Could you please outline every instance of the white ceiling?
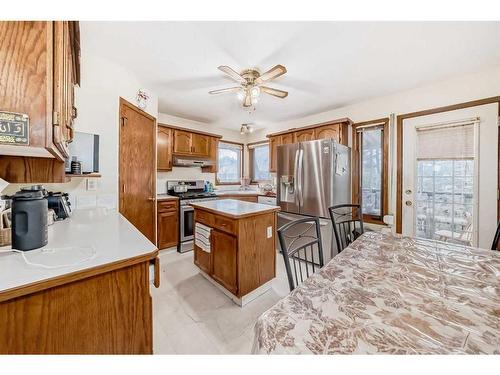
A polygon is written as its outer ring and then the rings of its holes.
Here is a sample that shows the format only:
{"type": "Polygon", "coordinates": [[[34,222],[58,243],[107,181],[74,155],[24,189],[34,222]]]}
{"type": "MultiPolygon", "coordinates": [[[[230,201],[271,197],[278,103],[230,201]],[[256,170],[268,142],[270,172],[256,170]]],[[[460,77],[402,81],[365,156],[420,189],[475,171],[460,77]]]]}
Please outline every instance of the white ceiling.
{"type": "Polygon", "coordinates": [[[352,103],[409,89],[500,64],[500,22],[227,22],[81,22],[81,28],[85,38],[82,53],[88,50],[115,60],[136,73],[148,87],[159,95],[159,108],[160,112],[230,128],[238,127],[242,123],[253,123],[260,127],[268,123],[288,120],[340,107],[352,103]],[[268,85],[289,91],[289,96],[284,100],[264,95],[251,113],[243,108],[234,93],[213,96],[208,94],[209,90],[234,86],[234,82],[216,68],[220,65],[229,65],[238,71],[252,67],[264,71],[277,64],[284,64],[289,72],[268,85]]]}

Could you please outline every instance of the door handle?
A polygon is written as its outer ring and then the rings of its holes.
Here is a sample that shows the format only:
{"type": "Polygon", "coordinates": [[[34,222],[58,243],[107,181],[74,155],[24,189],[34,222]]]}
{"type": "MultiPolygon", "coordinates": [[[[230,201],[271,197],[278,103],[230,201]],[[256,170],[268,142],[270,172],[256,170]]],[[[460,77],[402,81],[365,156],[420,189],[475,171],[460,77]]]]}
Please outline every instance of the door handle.
{"type": "Polygon", "coordinates": [[[303,163],[303,151],[301,148],[298,152],[299,159],[298,162],[298,170],[297,183],[299,194],[299,202],[302,207],[303,203],[303,188],[302,183],[303,163]]]}
{"type": "Polygon", "coordinates": [[[149,201],[156,201],[156,198],[154,197],[150,197],[146,199],[149,201]]]}

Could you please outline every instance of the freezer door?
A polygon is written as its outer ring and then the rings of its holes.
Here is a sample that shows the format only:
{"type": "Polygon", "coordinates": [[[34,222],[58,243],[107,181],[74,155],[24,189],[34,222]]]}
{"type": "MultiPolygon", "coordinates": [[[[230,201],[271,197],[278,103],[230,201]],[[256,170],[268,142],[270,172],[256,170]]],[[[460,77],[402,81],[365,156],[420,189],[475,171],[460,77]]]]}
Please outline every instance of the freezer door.
{"type": "Polygon", "coordinates": [[[298,189],[301,193],[300,202],[300,214],[328,218],[329,216],[328,209],[333,201],[333,196],[334,192],[333,185],[333,178],[334,168],[333,157],[335,153],[335,144],[330,140],[319,140],[300,143],[301,151],[301,160],[302,164],[299,170],[300,175],[299,178],[298,189]]]}
{"type": "Polygon", "coordinates": [[[288,145],[277,146],[277,203],[281,208],[282,212],[299,213],[299,204],[297,190],[297,182],[296,175],[298,167],[297,160],[298,162],[299,149],[298,144],[288,144],[288,145]]]}

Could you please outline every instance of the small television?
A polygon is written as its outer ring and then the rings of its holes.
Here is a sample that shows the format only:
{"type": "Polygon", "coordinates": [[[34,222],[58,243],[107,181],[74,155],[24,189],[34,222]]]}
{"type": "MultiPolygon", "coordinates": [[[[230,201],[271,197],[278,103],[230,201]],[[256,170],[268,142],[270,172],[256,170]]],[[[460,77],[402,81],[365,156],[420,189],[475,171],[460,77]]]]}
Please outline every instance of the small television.
{"type": "Polygon", "coordinates": [[[69,145],[68,149],[69,153],[69,157],[66,159],[65,168],[66,172],[71,172],[71,162],[75,156],[77,161],[81,162],[82,173],[86,174],[99,172],[99,135],[80,132],[75,132],[73,140],[69,145]]]}

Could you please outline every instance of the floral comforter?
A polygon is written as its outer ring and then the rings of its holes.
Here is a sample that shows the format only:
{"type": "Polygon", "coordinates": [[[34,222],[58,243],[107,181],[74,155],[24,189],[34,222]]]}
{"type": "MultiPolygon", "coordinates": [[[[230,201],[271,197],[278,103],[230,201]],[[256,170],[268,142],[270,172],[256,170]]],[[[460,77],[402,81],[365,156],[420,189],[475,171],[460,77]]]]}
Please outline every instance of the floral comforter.
{"type": "Polygon", "coordinates": [[[257,354],[367,354],[374,353],[397,354],[427,354],[500,353],[500,252],[376,232],[367,232],[326,265],[323,269],[303,283],[289,295],[259,317],[255,327],[255,335],[253,352],[257,354]]]}

